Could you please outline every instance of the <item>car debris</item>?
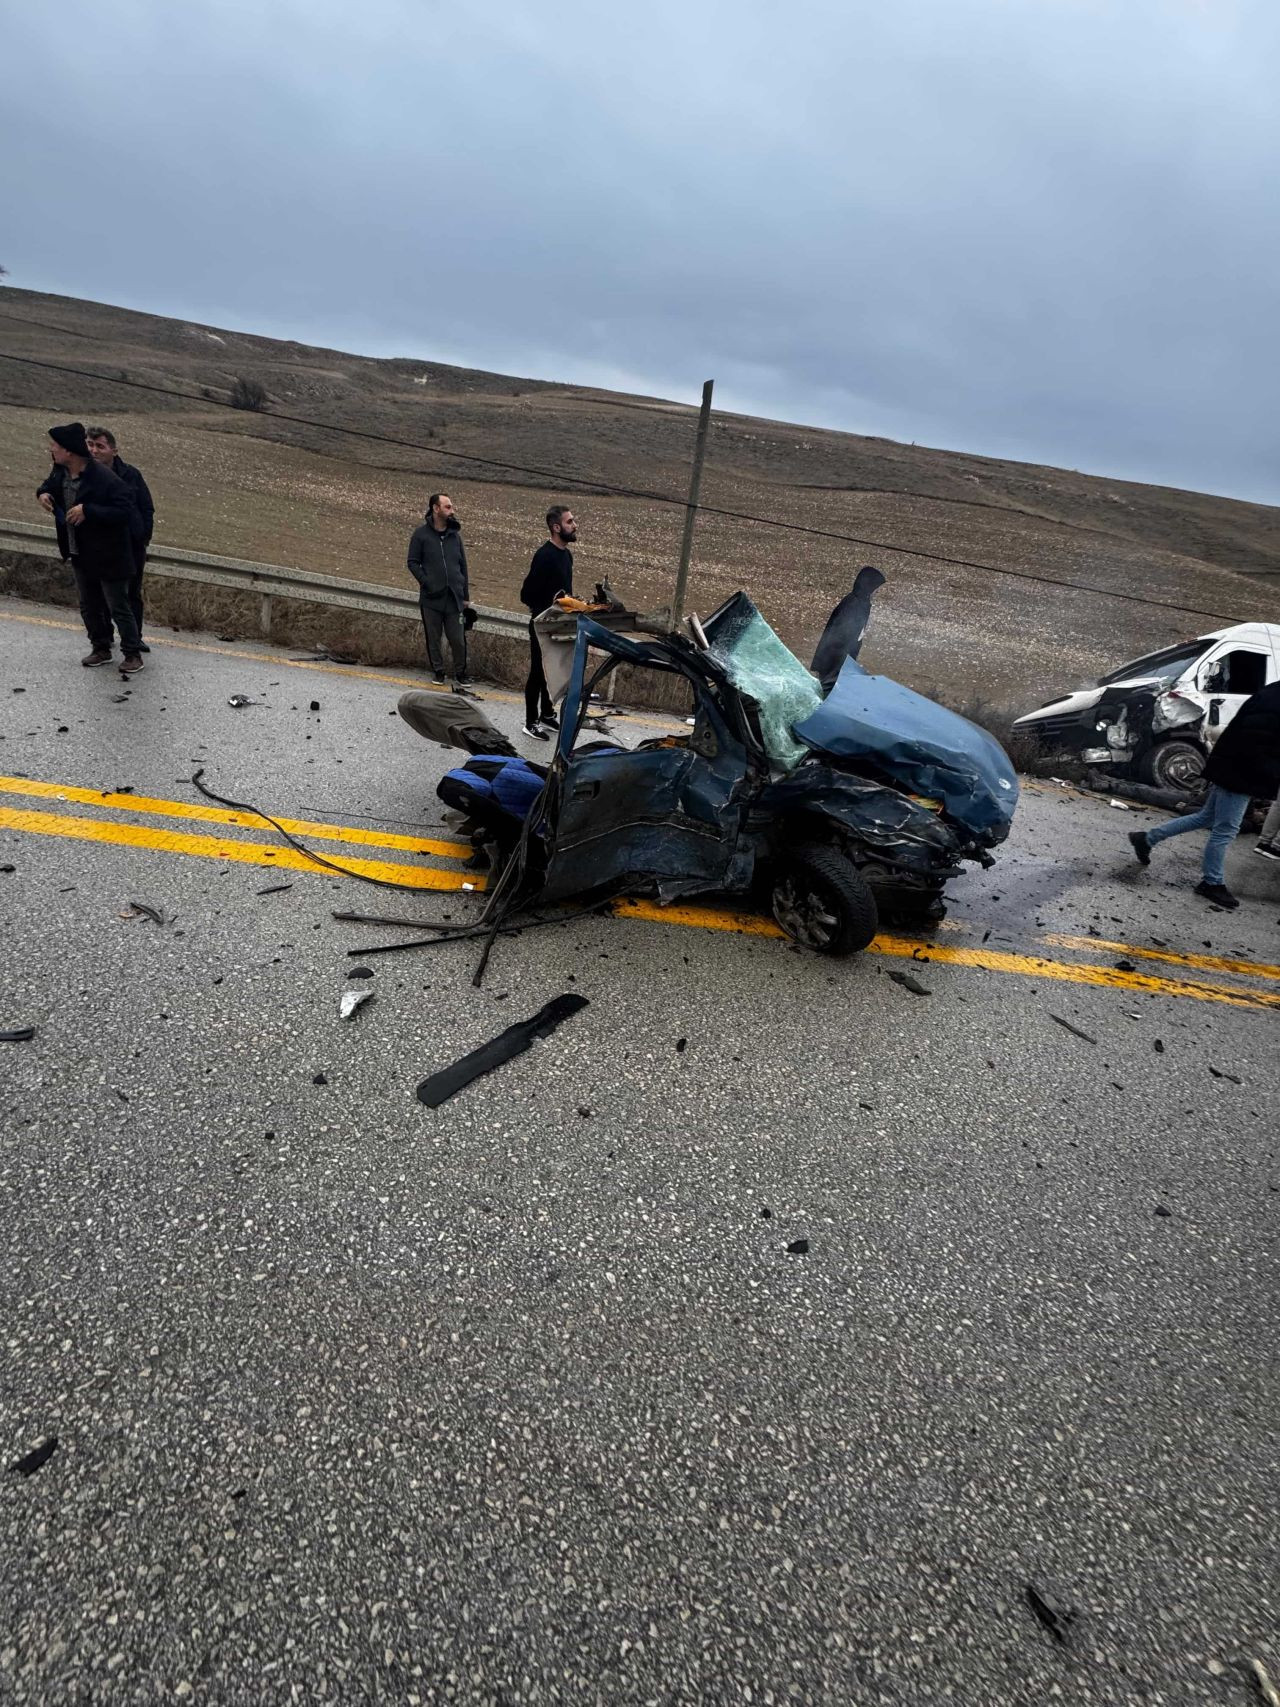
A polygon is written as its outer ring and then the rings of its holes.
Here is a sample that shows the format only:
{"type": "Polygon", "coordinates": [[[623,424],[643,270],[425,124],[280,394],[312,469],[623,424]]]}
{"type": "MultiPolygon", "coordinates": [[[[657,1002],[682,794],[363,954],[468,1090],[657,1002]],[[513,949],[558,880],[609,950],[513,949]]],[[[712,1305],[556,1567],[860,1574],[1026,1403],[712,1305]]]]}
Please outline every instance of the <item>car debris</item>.
{"type": "Polygon", "coordinates": [[[439,1107],[468,1085],[531,1048],[535,1040],[548,1037],[565,1021],[589,1005],[587,998],[575,992],[568,992],[551,999],[531,1018],[511,1025],[489,1042],[470,1052],[450,1066],[430,1075],[418,1084],[416,1098],[427,1107],[439,1107]]]}
{"type": "Polygon", "coordinates": [[[1070,1627],[1076,1615],[1072,1609],[1058,1609],[1052,1606],[1033,1584],[1027,1583],[1024,1590],[1027,1603],[1037,1619],[1057,1643],[1065,1645],[1070,1633],[1070,1627]]]}
{"type": "Polygon", "coordinates": [[[146,918],[158,926],[164,926],[166,921],[162,911],[148,904],[137,901],[129,901],[128,910],[118,915],[123,919],[146,918]]]}
{"type": "Polygon", "coordinates": [[[1255,1658],[1250,1661],[1250,1671],[1259,1693],[1267,1707],[1280,1707],[1280,1692],[1272,1682],[1262,1661],[1255,1658]]]}
{"type": "Polygon", "coordinates": [[[1203,791],[1203,768],[1212,742],[1253,692],[1280,678],[1280,623],[1248,622],[1216,630],[1124,664],[1092,685],[1051,701],[1015,720],[1014,730],[1033,739],[1043,752],[1068,755],[1113,776],[1131,778],[1166,794],[1159,804],[1170,804],[1168,796],[1193,796],[1203,791]]]}
{"type": "Polygon", "coordinates": [[[794,1255],[808,1255],[810,1248],[810,1241],[806,1238],[798,1238],[787,1245],[787,1253],[794,1255]]]}
{"type": "Polygon", "coordinates": [[[340,1001],[339,1016],[341,1020],[348,1021],[352,1020],[359,1009],[373,997],[374,993],[371,989],[363,989],[354,991],[344,991],[340,1001]]]}
{"type": "Polygon", "coordinates": [[[365,966],[357,966],[348,970],[347,975],[348,979],[353,980],[364,980],[371,979],[374,975],[373,969],[365,966]]]}
{"type": "Polygon", "coordinates": [[[916,979],[911,975],[895,969],[889,969],[886,976],[913,994],[920,996],[928,996],[932,994],[931,990],[916,979]]]}
{"type": "Polygon", "coordinates": [[[238,709],[257,703],[246,694],[237,692],[231,695],[227,702],[230,707],[238,709]]]}
{"type": "Polygon", "coordinates": [[[785,647],[744,592],[736,594],[704,622],[689,619],[690,637],[619,607],[597,617],[552,611],[534,619],[550,695],[563,703],[553,761],[545,768],[524,760],[478,708],[462,711],[420,691],[401,697],[399,712],[420,734],[473,755],[438,785],[439,799],[463,812],[474,843],[489,850],[492,875],[480,924],[487,940],[476,981],[505,922],[529,906],[652,895],[663,905],[701,894],[739,895],[758,889],[769,897],[775,919],[793,941],[827,955],[848,955],[868,946],[884,919],[920,928],[942,917],[944,888],[968,860],[986,866],[1008,834],[1019,791],[1015,771],[999,744],[982,729],[887,678],[870,675],[857,661],[871,596],[884,577],[868,567],[831,615],[809,670],[785,647]],[[694,724],[628,749],[608,739],[578,742],[589,723],[590,694],[623,665],[681,679],[694,702],[694,724]]]}
{"type": "Polygon", "coordinates": [[[1219,1069],[1210,1063],[1209,1070],[1212,1077],[1231,1083],[1237,1086],[1242,1086],[1243,1082],[1239,1077],[1232,1073],[1219,1069]]]}
{"type": "Polygon", "coordinates": [[[1088,1033],[1065,1018],[1051,1012],[1048,1017],[1061,1027],[1077,1037],[1090,1044],[1097,1045],[1097,1038],[1088,1033]]]}
{"type": "Polygon", "coordinates": [[[54,1435],[47,1438],[31,1451],[17,1460],[9,1466],[10,1473],[17,1473],[27,1478],[36,1473],[48,1463],[59,1447],[59,1437],[54,1435]]]}
{"type": "Polygon", "coordinates": [[[294,886],[292,882],[287,882],[265,887],[255,892],[256,896],[262,896],[290,890],[294,886]]]}
{"type": "Polygon", "coordinates": [[[35,1035],[35,1028],[30,1026],[4,1030],[0,1030],[0,1042],[23,1042],[32,1040],[35,1035]]]}

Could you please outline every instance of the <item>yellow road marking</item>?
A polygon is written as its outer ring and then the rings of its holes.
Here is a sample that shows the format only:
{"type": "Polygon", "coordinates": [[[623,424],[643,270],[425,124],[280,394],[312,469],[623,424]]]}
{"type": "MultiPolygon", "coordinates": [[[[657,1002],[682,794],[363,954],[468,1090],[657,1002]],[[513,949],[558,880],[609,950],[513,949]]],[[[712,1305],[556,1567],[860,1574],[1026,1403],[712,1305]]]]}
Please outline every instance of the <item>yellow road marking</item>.
{"type": "MultiPolygon", "coordinates": [[[[143,825],[0,807],[0,828],[69,839],[167,852],[320,875],[323,869],[289,846],[270,847],[266,844],[162,830],[143,825]]],[[[460,891],[466,881],[477,891],[484,890],[485,880],[478,875],[471,879],[458,872],[348,857],[339,862],[347,873],[378,879],[420,889],[460,891]]]]}
{"type": "MultiPolygon", "coordinates": [[[[941,946],[914,938],[880,934],[873,940],[868,952],[900,958],[962,966],[1141,993],[1154,993],[1244,1006],[1280,1008],[1280,995],[1212,984],[1154,977],[1139,973],[1124,973],[1110,967],[1056,961],[1042,957],[988,949],[941,946]]],[[[696,906],[664,906],[643,900],[616,901],[612,910],[616,916],[777,938],[785,935],[773,920],[757,915],[696,906]]]]}
{"type": "MultiPolygon", "coordinates": [[[[451,689],[423,679],[422,675],[406,676],[378,671],[367,667],[339,665],[285,657],[281,654],[239,650],[230,654],[226,646],[212,646],[193,641],[182,640],[166,634],[159,638],[152,636],[149,641],[155,650],[176,649],[218,657],[257,662],[276,667],[303,669],[344,677],[450,695],[451,689]]],[[[76,633],[80,625],[21,612],[0,611],[0,620],[9,620],[76,633]]],[[[626,712],[627,721],[633,726],[667,730],[678,720],[674,717],[657,718],[626,712]]],[[[523,707],[523,695],[486,684],[483,696],[501,703],[523,707]]]]}
{"type": "Polygon", "coordinates": [[[1091,951],[1104,950],[1156,961],[1206,970],[1234,973],[1271,980],[1280,980],[1280,965],[1224,957],[1179,953],[1167,950],[1102,939],[1051,933],[1041,939],[1049,945],[1091,951]]]}
{"type": "MultiPolygon", "coordinates": [[[[214,806],[210,803],[191,804],[155,797],[96,790],[11,776],[0,776],[0,793],[37,798],[58,799],[110,809],[208,822],[259,830],[267,827],[259,816],[214,806]]],[[[280,818],[276,821],[293,835],[340,841],[414,853],[429,853],[448,858],[469,858],[473,850],[466,844],[320,822],[280,818]]]]}

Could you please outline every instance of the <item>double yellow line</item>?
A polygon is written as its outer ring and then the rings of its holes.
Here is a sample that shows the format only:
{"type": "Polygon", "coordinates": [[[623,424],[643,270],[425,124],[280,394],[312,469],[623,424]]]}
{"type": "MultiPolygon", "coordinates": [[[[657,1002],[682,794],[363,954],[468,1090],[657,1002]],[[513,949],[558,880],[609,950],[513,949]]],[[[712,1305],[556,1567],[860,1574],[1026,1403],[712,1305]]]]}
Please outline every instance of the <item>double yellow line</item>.
{"type": "MultiPolygon", "coordinates": [[[[252,832],[266,827],[258,815],[219,806],[0,775],[0,795],[114,813],[113,817],[86,816],[76,811],[0,807],[0,830],[184,855],[315,875],[325,870],[290,845],[146,824],[145,817],[252,832]]],[[[1042,946],[1080,954],[1114,953],[1191,973],[1212,972],[1250,980],[1250,984],[1211,982],[1195,977],[1128,971],[1088,961],[881,934],[870,947],[872,953],[930,964],[950,965],[1137,994],[1149,993],[1254,1008],[1280,1009],[1280,992],[1258,986],[1280,982],[1280,966],[1068,935],[1047,935],[1042,946]]],[[[447,864],[408,863],[341,853],[334,862],[350,873],[428,891],[484,890],[484,878],[459,869],[472,850],[458,841],[313,820],[278,818],[279,825],[302,840],[402,853],[447,864]]],[[[778,938],[783,934],[771,919],[731,909],[694,905],[662,907],[640,899],[614,903],[614,916],[685,927],[778,938]]]]}

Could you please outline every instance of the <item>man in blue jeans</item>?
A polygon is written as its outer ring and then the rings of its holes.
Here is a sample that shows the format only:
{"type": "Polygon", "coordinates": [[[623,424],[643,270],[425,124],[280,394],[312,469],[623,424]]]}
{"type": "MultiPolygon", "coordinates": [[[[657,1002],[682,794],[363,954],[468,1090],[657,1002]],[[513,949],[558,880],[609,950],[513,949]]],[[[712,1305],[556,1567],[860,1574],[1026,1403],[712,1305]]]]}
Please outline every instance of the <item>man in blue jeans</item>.
{"type": "Polygon", "coordinates": [[[1205,774],[1211,785],[1206,803],[1199,811],[1174,819],[1149,832],[1131,832],[1129,838],[1140,864],[1149,866],[1152,847],[1171,837],[1203,828],[1209,831],[1203,857],[1202,876],[1194,891],[1220,907],[1234,911],[1240,904],[1225,883],[1225,857],[1239,830],[1251,798],[1270,798],[1280,787],[1280,681],[1258,691],[1249,698],[1216,742],[1206,763],[1205,774]]]}

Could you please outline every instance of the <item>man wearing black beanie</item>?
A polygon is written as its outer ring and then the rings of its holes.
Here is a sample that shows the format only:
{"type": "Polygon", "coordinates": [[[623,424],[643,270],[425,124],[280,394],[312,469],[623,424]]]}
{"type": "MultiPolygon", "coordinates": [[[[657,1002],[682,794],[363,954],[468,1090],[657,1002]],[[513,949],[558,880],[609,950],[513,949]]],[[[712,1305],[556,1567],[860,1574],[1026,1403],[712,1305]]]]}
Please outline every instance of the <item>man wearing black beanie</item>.
{"type": "Polygon", "coordinates": [[[129,595],[135,569],[131,539],[132,501],[128,488],[114,473],[91,458],[83,424],[76,422],[49,428],[50,452],[54,468],[36,492],[41,506],[55,517],[61,554],[72,566],[79,594],[81,613],[92,649],[82,662],[86,668],[109,664],[112,658],[112,622],[119,632],[123,657],[120,672],[129,677],[144,668],[137,625],[129,595]]]}

